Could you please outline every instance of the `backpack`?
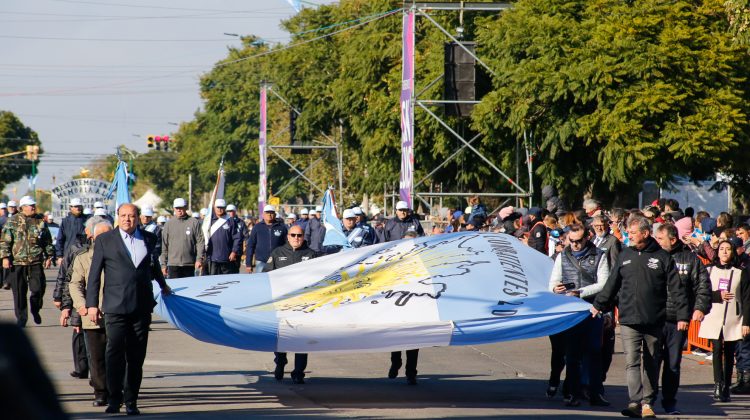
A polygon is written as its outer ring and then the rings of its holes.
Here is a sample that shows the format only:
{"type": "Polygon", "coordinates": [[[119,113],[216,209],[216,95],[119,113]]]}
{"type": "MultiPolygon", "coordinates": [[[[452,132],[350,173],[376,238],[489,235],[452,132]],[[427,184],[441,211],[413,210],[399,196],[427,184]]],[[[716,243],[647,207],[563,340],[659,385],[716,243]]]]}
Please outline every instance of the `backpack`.
{"type": "Polygon", "coordinates": [[[473,206],[468,218],[467,223],[471,224],[477,227],[481,227],[486,221],[488,216],[487,213],[487,207],[483,204],[480,203],[473,206]]]}

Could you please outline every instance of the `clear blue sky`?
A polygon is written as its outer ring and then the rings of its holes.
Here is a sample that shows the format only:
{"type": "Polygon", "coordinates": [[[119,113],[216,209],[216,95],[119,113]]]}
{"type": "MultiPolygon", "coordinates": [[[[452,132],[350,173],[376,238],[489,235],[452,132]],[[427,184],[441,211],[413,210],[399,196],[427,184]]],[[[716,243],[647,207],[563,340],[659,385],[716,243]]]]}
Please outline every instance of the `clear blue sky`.
{"type": "MultiPolygon", "coordinates": [[[[0,5],[0,109],[11,111],[39,134],[45,153],[41,160],[37,188],[50,189],[54,175],[58,183],[64,182],[97,156],[113,152],[119,143],[140,152],[146,152],[146,134],[168,134],[177,128],[174,124],[191,119],[194,112],[202,106],[197,82],[200,76],[226,55],[227,46],[240,46],[238,38],[223,34],[257,35],[270,41],[288,41],[286,35],[279,27],[280,21],[296,13],[287,0],[9,0],[1,0],[0,5]]],[[[27,180],[6,187],[8,195],[16,185],[19,195],[26,191],[27,180]]],[[[309,3],[331,3],[331,1],[317,0],[309,3]]]]}

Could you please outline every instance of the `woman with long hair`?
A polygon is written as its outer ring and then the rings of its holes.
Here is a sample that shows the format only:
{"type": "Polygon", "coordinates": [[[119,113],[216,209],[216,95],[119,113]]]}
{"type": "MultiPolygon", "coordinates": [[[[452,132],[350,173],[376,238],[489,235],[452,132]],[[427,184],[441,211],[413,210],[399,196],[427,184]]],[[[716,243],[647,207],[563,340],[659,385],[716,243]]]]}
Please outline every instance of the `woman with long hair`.
{"type": "Polygon", "coordinates": [[[716,256],[712,265],[708,267],[712,289],[712,306],[710,312],[704,319],[700,327],[699,334],[701,338],[711,339],[713,347],[713,373],[715,385],[714,394],[714,399],[723,402],[730,402],[730,389],[736,343],[750,333],[750,285],[745,271],[737,267],[737,258],[736,249],[732,242],[727,240],[722,240],[718,245],[716,256]]]}

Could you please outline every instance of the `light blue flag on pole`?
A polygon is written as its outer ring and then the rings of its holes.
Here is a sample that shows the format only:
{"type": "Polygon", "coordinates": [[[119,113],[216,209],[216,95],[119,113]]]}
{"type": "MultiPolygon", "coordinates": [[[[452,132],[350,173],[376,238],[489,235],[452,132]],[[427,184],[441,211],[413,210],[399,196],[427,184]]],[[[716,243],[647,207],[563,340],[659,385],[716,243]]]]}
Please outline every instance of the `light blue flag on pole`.
{"type": "Polygon", "coordinates": [[[553,261],[509,235],[479,232],[458,232],[375,244],[317,258],[265,273],[167,279],[173,294],[164,297],[154,285],[157,303],[154,312],[186,333],[202,341],[249,350],[292,352],[371,352],[439,346],[474,345],[552,335],[570,328],[590,316],[590,304],[580,298],[551,293],[548,288],[553,261]]]}
{"type": "Polygon", "coordinates": [[[290,5],[294,8],[295,12],[299,12],[302,8],[301,0],[287,0],[290,5]]]}
{"type": "Polygon", "coordinates": [[[130,197],[128,181],[129,177],[127,168],[127,164],[123,161],[119,161],[118,165],[115,172],[113,181],[108,192],[107,191],[106,199],[108,200],[112,198],[113,193],[115,193],[115,208],[119,209],[120,205],[131,202],[130,197]]]}
{"type": "Polygon", "coordinates": [[[323,206],[321,219],[326,231],[322,246],[326,247],[329,246],[340,246],[344,248],[352,248],[343,231],[342,223],[336,213],[335,201],[332,188],[328,188],[325,193],[323,200],[323,206]]]}

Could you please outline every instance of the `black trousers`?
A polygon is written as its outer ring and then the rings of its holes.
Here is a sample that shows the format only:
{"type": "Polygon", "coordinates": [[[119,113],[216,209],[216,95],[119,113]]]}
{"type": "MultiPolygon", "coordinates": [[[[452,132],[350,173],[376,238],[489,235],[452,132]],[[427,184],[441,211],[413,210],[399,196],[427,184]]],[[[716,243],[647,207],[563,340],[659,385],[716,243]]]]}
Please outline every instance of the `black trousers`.
{"type": "Polygon", "coordinates": [[[661,378],[662,406],[669,407],[675,406],[677,402],[676,395],[679,387],[681,366],[682,353],[687,337],[687,331],[678,331],[676,323],[667,321],[663,328],[663,335],[662,348],[656,354],[657,364],[662,372],[661,378]]]}
{"type": "Polygon", "coordinates": [[[90,383],[94,390],[95,399],[100,400],[106,400],[108,396],[106,381],[106,370],[105,359],[107,339],[106,331],[103,327],[98,329],[91,329],[83,330],[87,349],[89,356],[90,378],[90,383]]]}
{"type": "Polygon", "coordinates": [[[118,404],[124,402],[136,402],[142,380],[143,368],[147,347],[149,328],[151,321],[151,313],[135,313],[129,314],[105,314],[105,325],[107,338],[105,355],[106,375],[106,381],[110,396],[109,404],[118,404]]]}
{"type": "Polygon", "coordinates": [[[550,374],[548,384],[551,387],[559,387],[562,372],[565,367],[566,340],[565,336],[565,332],[562,332],[549,336],[551,346],[550,367],[550,374]]]}
{"type": "Polygon", "coordinates": [[[14,302],[15,314],[18,326],[25,327],[28,320],[28,310],[30,309],[32,313],[38,313],[42,307],[44,293],[46,288],[46,281],[41,264],[33,264],[31,265],[15,265],[9,270],[11,279],[11,284],[14,302]],[[27,303],[27,294],[28,296],[28,306],[27,303]]]}
{"type": "Polygon", "coordinates": [[[734,363],[734,355],[735,347],[738,341],[724,341],[722,332],[718,340],[711,340],[713,347],[713,354],[712,356],[714,383],[723,383],[727,386],[731,384],[731,380],[734,363]]]}
{"type": "Polygon", "coordinates": [[[234,262],[215,262],[211,261],[209,265],[209,275],[233,274],[234,262]]]}
{"type": "MultiPolygon", "coordinates": [[[[406,350],[406,360],[405,373],[407,377],[416,377],[417,373],[418,353],[420,349],[413,349],[411,350],[406,350]]],[[[396,351],[391,353],[391,364],[400,367],[402,364],[402,355],[400,351],[396,351]]]]}
{"type": "Polygon", "coordinates": [[[11,278],[9,274],[10,270],[11,269],[8,269],[0,268],[0,284],[3,286],[11,286],[11,278]]]}
{"type": "Polygon", "coordinates": [[[594,398],[602,394],[601,356],[603,319],[588,317],[577,325],[565,331],[566,346],[565,351],[566,367],[566,385],[571,395],[579,398],[583,397],[582,383],[588,383],[590,395],[594,398]],[[585,363],[587,369],[583,369],[585,363]]]}
{"type": "Polygon", "coordinates": [[[189,266],[168,266],[167,268],[168,278],[172,279],[176,278],[180,278],[191,277],[195,276],[195,269],[193,264],[189,266]]]}
{"type": "Polygon", "coordinates": [[[605,314],[603,319],[609,318],[610,322],[606,322],[603,331],[602,354],[601,358],[602,364],[602,383],[606,382],[606,376],[611,365],[615,347],[616,337],[615,330],[614,313],[610,312],[605,314]]]}
{"type": "Polygon", "coordinates": [[[75,372],[79,374],[79,376],[84,377],[88,376],[89,372],[89,367],[88,358],[84,334],[82,329],[77,332],[73,331],[71,339],[72,339],[72,348],[74,368],[75,372]]]}
{"type": "MultiPolygon", "coordinates": [[[[291,373],[291,376],[294,377],[304,378],[305,375],[304,372],[306,368],[308,360],[308,353],[295,353],[295,358],[294,369],[291,373]]],[[[287,353],[283,352],[274,352],[275,357],[274,361],[277,366],[285,366],[288,362],[287,353]]]]}

